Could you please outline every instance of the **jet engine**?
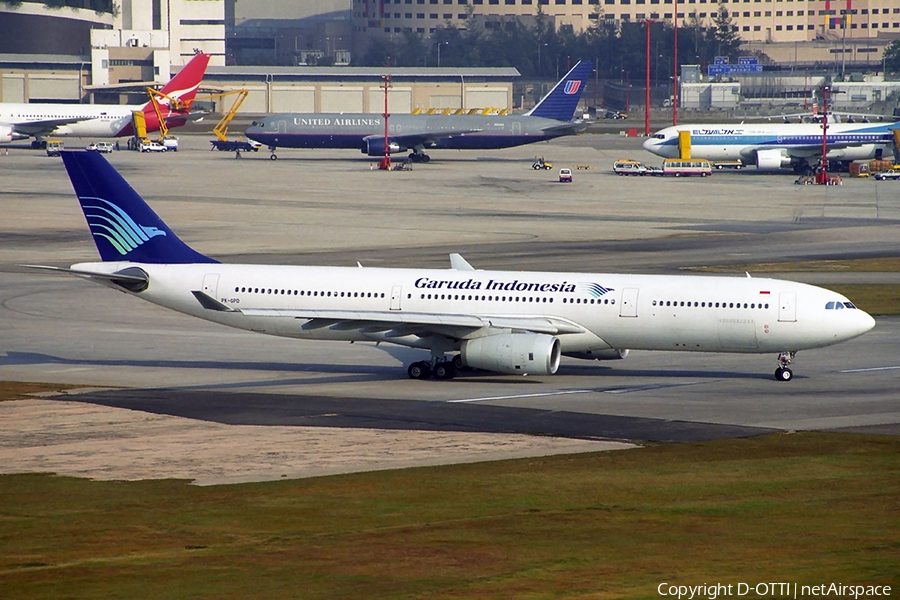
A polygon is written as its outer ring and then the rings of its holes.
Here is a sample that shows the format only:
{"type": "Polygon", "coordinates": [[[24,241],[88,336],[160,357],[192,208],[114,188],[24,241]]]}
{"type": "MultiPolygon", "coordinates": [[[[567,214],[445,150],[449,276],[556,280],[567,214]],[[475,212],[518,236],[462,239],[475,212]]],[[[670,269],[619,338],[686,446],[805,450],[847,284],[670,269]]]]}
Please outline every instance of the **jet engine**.
{"type": "Polygon", "coordinates": [[[464,365],[485,370],[507,374],[526,374],[545,375],[554,374],[558,368],[561,354],[559,338],[543,334],[520,333],[522,334],[499,334],[465,341],[461,346],[461,358],[464,365]]]}
{"type": "Polygon", "coordinates": [[[0,144],[7,144],[13,141],[18,140],[25,139],[30,136],[17,133],[15,133],[12,127],[7,125],[0,125],[0,144]]]}
{"type": "MultiPolygon", "coordinates": [[[[374,137],[365,139],[366,145],[365,153],[369,156],[383,156],[385,152],[384,141],[384,137],[374,137]]],[[[395,142],[389,142],[388,147],[388,152],[391,153],[401,152],[403,150],[399,144],[395,142]]]]}
{"type": "Polygon", "coordinates": [[[600,361],[605,360],[616,360],[625,359],[629,353],[629,349],[602,349],[600,350],[592,350],[583,352],[565,353],[565,356],[586,360],[596,360],[600,361]]]}
{"type": "Polygon", "coordinates": [[[782,150],[775,149],[771,150],[759,150],[756,154],[756,163],[758,168],[762,170],[774,170],[791,166],[791,159],[782,150]]]}

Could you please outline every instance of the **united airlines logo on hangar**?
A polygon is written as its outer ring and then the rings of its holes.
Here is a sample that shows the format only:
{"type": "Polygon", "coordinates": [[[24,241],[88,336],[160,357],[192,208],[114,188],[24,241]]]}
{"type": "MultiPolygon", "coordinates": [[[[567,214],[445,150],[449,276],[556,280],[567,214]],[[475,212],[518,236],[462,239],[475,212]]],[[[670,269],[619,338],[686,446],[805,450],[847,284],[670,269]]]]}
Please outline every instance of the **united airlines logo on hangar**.
{"type": "Polygon", "coordinates": [[[581,82],[580,80],[571,80],[566,82],[564,90],[564,93],[568,95],[576,94],[580,88],[581,82]]]}
{"type": "Polygon", "coordinates": [[[140,246],[153,237],[166,235],[166,232],[162,231],[155,227],[150,227],[139,225],[124,211],[114,204],[104,199],[96,197],[81,197],[84,213],[93,236],[106,239],[123,256],[140,246]],[[97,205],[87,204],[86,201],[97,201],[103,204],[97,205]]]}
{"type": "Polygon", "coordinates": [[[586,293],[592,297],[598,298],[609,292],[614,291],[613,288],[606,288],[596,283],[590,282],[582,282],[578,284],[579,290],[586,293]]]}

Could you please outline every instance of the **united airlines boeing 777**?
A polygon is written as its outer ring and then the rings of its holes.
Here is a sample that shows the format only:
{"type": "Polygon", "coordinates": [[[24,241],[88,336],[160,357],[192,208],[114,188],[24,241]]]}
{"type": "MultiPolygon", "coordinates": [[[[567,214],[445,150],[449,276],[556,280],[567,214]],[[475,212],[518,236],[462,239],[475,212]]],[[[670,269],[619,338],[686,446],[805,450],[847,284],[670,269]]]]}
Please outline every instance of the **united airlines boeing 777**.
{"type": "Polygon", "coordinates": [[[622,359],[632,349],[694,352],[777,353],[779,364],[774,376],[783,382],[793,378],[789,366],[798,350],[825,347],[860,336],[874,327],[874,320],[843,296],[823,288],[788,281],[757,278],[492,271],[475,270],[458,255],[451,255],[451,269],[418,269],[280,266],[224,264],[202,255],[182,242],[98,152],[62,152],[63,160],[103,262],[79,263],[68,268],[38,267],[81,277],[179,312],[240,329],[300,339],[387,342],[430,351],[430,358],[410,365],[407,373],[414,378],[451,378],[460,365],[501,373],[550,375],[556,372],[562,355],[583,359],[622,359]]]}
{"type": "MultiPolygon", "coordinates": [[[[680,132],[690,132],[691,157],[717,161],[740,161],[746,165],[755,165],[762,170],[792,168],[799,172],[804,171],[817,162],[822,155],[822,124],[791,123],[781,124],[687,124],[664,128],[646,140],[642,146],[654,154],[666,158],[680,157],[679,136],[680,132]]],[[[877,159],[890,152],[894,139],[893,132],[900,124],[833,123],[828,125],[826,143],[828,160],[847,161],[877,159]]]]}
{"type": "MultiPolygon", "coordinates": [[[[0,145],[35,136],[34,146],[39,145],[42,138],[52,136],[67,136],[97,138],[114,138],[134,135],[133,112],[140,111],[144,112],[148,132],[159,131],[159,119],[151,101],[141,106],[65,104],[40,103],[28,104],[0,103],[0,145]]],[[[189,104],[195,97],[210,58],[208,54],[197,54],[160,91],[170,98],[189,104]]],[[[192,116],[190,110],[172,108],[170,99],[162,98],[159,102],[160,112],[168,128],[183,126],[192,116]]]]}
{"type": "MultiPolygon", "coordinates": [[[[498,149],[539,142],[577,133],[586,127],[581,120],[573,120],[575,111],[593,67],[591,62],[578,62],[530,112],[519,115],[389,115],[388,151],[392,153],[410,151],[409,159],[414,162],[429,162],[425,149],[498,149]]],[[[269,146],[272,160],[276,158],[276,147],[357,149],[370,156],[383,156],[385,151],[385,128],[383,116],[371,113],[350,114],[346,113],[293,113],[273,115],[256,121],[244,132],[248,138],[269,146]]]]}

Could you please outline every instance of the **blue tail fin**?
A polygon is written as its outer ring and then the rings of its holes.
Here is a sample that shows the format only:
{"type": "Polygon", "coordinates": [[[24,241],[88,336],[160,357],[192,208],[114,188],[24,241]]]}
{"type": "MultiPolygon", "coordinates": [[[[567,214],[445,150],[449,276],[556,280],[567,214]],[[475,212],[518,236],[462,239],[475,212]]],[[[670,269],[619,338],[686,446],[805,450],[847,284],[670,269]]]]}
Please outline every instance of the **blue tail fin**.
{"type": "Polygon", "coordinates": [[[571,121],[591,73],[593,69],[593,63],[588,61],[579,61],[556,85],[548,94],[541,99],[538,103],[527,115],[531,116],[547,118],[563,121],[571,121]]]}
{"type": "Polygon", "coordinates": [[[101,257],[103,261],[131,261],[141,263],[169,264],[214,263],[218,262],[194,251],[177,237],[107,161],[100,153],[91,151],[62,151],[62,158],[101,257]]]}

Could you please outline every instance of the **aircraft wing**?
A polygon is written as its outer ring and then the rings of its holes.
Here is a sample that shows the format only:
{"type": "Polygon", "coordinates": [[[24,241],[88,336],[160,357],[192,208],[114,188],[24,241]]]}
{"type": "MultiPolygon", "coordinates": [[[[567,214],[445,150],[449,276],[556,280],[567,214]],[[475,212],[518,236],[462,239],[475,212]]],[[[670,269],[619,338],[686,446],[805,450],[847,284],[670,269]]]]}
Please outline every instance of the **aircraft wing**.
{"type": "MultiPolygon", "coordinates": [[[[740,151],[741,157],[747,160],[754,160],[758,152],[779,151],[790,157],[807,159],[811,157],[820,157],[822,153],[822,146],[820,142],[813,144],[809,144],[782,146],[771,146],[763,145],[749,146],[745,147],[740,151]]],[[[837,149],[841,149],[859,147],[873,142],[859,142],[855,141],[837,142],[829,141],[827,146],[829,151],[837,149]]]]}
{"type": "Polygon", "coordinates": [[[14,132],[29,136],[44,135],[50,135],[57,127],[92,119],[94,117],[71,117],[67,118],[36,120],[12,125],[14,132]]]}
{"type": "Polygon", "coordinates": [[[548,133],[555,133],[559,132],[572,131],[576,133],[586,130],[587,124],[582,121],[571,121],[567,122],[563,122],[559,124],[555,124],[541,128],[541,131],[548,133]]]}
{"type": "MultiPolygon", "coordinates": [[[[482,131],[482,129],[473,129],[468,129],[449,130],[439,131],[413,131],[399,135],[389,135],[389,141],[398,143],[403,146],[410,148],[420,145],[427,147],[433,146],[440,140],[472,133],[476,133],[482,131]]],[[[374,135],[372,136],[367,136],[364,141],[383,139],[384,135],[374,135]]]]}
{"type": "Polygon", "coordinates": [[[531,317],[425,313],[398,311],[362,311],[283,309],[235,309],[219,302],[201,291],[191,292],[204,308],[223,312],[232,312],[254,317],[289,318],[305,320],[301,328],[305,330],[328,328],[339,330],[359,330],[364,333],[381,334],[385,337],[437,334],[459,339],[464,338],[479,330],[516,330],[555,335],[585,332],[583,328],[569,321],[553,317],[531,317]]]}

